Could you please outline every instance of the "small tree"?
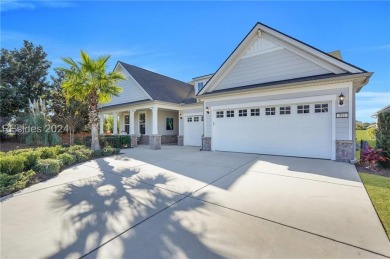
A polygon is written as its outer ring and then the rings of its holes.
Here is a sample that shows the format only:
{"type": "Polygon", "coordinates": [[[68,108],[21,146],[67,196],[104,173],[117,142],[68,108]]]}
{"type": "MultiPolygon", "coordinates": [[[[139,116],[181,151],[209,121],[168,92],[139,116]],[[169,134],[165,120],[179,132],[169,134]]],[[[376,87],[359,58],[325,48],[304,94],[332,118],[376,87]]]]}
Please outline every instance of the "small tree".
{"type": "MultiPolygon", "coordinates": [[[[378,118],[376,137],[376,143],[377,147],[382,149],[383,151],[383,155],[387,157],[387,158],[390,158],[390,113],[386,112],[385,112],[378,114],[378,118]]],[[[386,167],[390,167],[390,160],[388,159],[388,160],[380,162],[379,164],[386,167]]]]}
{"type": "Polygon", "coordinates": [[[55,89],[52,94],[52,103],[51,107],[54,113],[53,120],[55,123],[60,124],[69,132],[69,144],[72,145],[74,144],[74,136],[75,132],[79,131],[85,128],[88,123],[88,106],[86,102],[79,101],[74,98],[67,98],[64,92],[61,87],[64,75],[60,70],[56,70],[57,76],[56,78],[52,77],[53,84],[55,89]]]}
{"type": "Polygon", "coordinates": [[[96,59],[92,59],[83,51],[81,51],[81,62],[77,62],[70,58],[62,58],[63,61],[71,67],[67,68],[58,68],[65,73],[65,78],[62,84],[62,86],[68,99],[73,98],[80,101],[84,101],[88,102],[89,118],[92,139],[91,144],[91,149],[99,151],[100,147],[98,136],[99,130],[99,113],[98,104],[110,101],[112,96],[116,96],[123,90],[115,84],[117,81],[125,79],[123,75],[114,71],[107,74],[107,62],[111,56],[104,56],[96,59]]]}

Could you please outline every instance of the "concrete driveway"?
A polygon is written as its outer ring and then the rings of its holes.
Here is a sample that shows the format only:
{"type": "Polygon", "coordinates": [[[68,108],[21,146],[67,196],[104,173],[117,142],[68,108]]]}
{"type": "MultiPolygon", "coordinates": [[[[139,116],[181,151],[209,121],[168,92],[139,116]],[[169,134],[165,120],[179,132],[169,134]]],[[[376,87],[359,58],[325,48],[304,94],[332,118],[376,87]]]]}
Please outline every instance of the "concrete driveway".
{"type": "Polygon", "coordinates": [[[383,228],[355,169],[352,165],[323,160],[221,152],[199,152],[198,148],[163,146],[162,150],[156,151],[141,146],[134,149],[123,150],[123,155],[90,161],[68,169],[55,178],[1,199],[1,258],[159,258],[201,258],[318,257],[381,258],[390,256],[390,245],[383,228]]]}

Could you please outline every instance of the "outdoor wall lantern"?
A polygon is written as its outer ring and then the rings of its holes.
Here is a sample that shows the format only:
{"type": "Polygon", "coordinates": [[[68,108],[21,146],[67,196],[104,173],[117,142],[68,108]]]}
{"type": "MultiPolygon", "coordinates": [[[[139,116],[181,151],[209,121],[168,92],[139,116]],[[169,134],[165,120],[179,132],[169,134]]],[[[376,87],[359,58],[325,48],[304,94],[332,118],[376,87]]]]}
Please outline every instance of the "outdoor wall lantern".
{"type": "Polygon", "coordinates": [[[210,112],[209,107],[206,107],[205,112],[206,110],[206,114],[210,114],[210,112]]]}
{"type": "Polygon", "coordinates": [[[341,93],[339,96],[339,105],[343,105],[344,103],[345,96],[341,93]]]}

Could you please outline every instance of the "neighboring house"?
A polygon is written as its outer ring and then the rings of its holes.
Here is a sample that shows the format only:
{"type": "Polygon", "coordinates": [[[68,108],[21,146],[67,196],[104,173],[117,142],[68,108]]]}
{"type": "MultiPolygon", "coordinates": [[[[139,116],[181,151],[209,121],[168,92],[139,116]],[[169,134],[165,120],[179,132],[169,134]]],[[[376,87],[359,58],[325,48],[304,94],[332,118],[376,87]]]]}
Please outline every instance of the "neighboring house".
{"type": "MultiPolygon", "coordinates": [[[[131,135],[133,147],[137,143],[149,143],[152,149],[157,149],[164,143],[177,143],[181,145],[199,146],[206,151],[213,150],[329,159],[341,161],[355,160],[355,95],[369,80],[371,73],[343,61],[339,50],[328,54],[258,22],[215,73],[195,78],[188,84],[119,61],[114,69],[125,74],[127,79],[119,84],[123,89],[122,94],[100,108],[102,114],[114,114],[115,125],[119,114],[120,129],[131,135]]],[[[104,129],[101,123],[101,134],[104,129]]]]}
{"type": "Polygon", "coordinates": [[[388,105],[384,107],[376,112],[371,116],[374,118],[376,118],[376,126],[378,123],[378,115],[384,113],[390,113],[390,105],[388,105]]]}

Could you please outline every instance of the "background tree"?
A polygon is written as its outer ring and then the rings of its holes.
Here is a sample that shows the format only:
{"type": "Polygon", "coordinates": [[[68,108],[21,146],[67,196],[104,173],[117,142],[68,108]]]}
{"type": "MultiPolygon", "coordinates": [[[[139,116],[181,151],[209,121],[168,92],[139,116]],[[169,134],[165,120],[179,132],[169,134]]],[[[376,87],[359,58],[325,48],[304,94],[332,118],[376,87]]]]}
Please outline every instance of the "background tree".
{"type": "Polygon", "coordinates": [[[52,109],[54,113],[53,118],[54,123],[62,125],[69,133],[69,144],[72,145],[74,144],[74,134],[79,131],[83,130],[88,123],[88,105],[84,100],[83,102],[79,101],[74,98],[66,98],[64,91],[62,89],[61,85],[64,78],[64,72],[58,71],[60,70],[55,70],[57,77],[51,77],[53,86],[52,101],[51,109],[52,109]]]}
{"type": "Polygon", "coordinates": [[[47,99],[48,94],[50,91],[50,85],[46,79],[51,62],[46,59],[47,55],[41,46],[34,46],[32,42],[24,41],[22,48],[18,50],[16,49],[10,51],[5,49],[1,49],[0,66],[0,71],[1,75],[0,82],[0,116],[3,118],[14,118],[19,115],[20,112],[28,112],[29,100],[47,99]]]}
{"type": "Polygon", "coordinates": [[[389,159],[380,163],[381,165],[385,167],[390,168],[390,113],[388,112],[383,112],[376,115],[378,116],[377,121],[378,119],[376,135],[377,142],[377,148],[379,148],[383,150],[383,154],[381,154],[389,159]]]}
{"type": "Polygon", "coordinates": [[[65,75],[65,77],[62,86],[68,99],[73,98],[80,101],[88,101],[89,119],[92,139],[91,143],[91,147],[94,151],[100,149],[98,137],[99,129],[99,115],[98,104],[107,102],[111,100],[112,96],[116,96],[120,93],[122,89],[116,85],[116,81],[126,79],[123,75],[115,71],[107,73],[107,62],[111,56],[105,56],[95,59],[91,59],[88,54],[81,50],[81,62],[77,62],[70,58],[62,58],[63,61],[71,67],[67,68],[59,68],[65,75]]]}

